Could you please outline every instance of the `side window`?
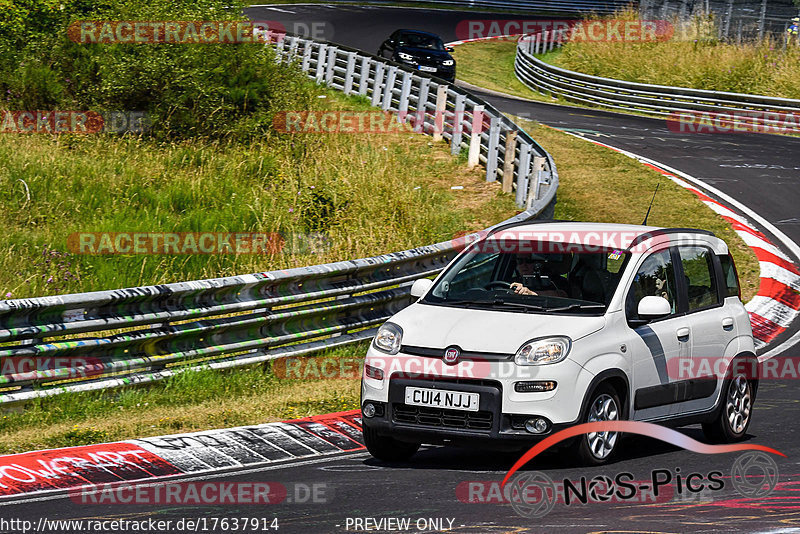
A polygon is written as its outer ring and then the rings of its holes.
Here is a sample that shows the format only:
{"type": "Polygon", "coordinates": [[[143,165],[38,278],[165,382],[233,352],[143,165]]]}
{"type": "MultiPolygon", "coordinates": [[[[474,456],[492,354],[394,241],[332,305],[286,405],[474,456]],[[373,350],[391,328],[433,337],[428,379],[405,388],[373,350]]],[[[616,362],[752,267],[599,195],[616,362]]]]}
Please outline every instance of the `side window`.
{"type": "Polygon", "coordinates": [[[702,247],[681,246],[679,252],[688,291],[688,310],[691,311],[715,305],[719,303],[716,280],[711,249],[702,247]]]}
{"type": "Polygon", "coordinates": [[[726,285],[725,297],[740,297],[740,289],[737,271],[732,256],[729,254],[719,256],[722,268],[723,275],[726,285]]]}
{"type": "Polygon", "coordinates": [[[677,295],[674,270],[671,256],[669,250],[663,250],[654,253],[647,257],[638,270],[626,298],[626,316],[630,319],[638,318],[637,311],[639,301],[646,296],[659,296],[667,299],[671,306],[673,315],[676,310],[677,295]]]}

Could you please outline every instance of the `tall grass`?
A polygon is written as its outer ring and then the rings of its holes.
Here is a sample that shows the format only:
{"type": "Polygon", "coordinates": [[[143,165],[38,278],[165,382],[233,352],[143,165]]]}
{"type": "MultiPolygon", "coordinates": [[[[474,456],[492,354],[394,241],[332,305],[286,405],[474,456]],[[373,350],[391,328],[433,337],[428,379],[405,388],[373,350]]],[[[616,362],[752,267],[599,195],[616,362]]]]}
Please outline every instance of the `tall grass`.
{"type": "MultiPolygon", "coordinates": [[[[499,196],[497,188],[482,184],[480,170],[468,171],[458,159],[450,157],[445,144],[434,145],[428,137],[408,132],[394,135],[326,135],[302,134],[247,143],[214,143],[194,141],[166,144],[139,138],[11,136],[0,136],[0,223],[4,230],[0,238],[0,299],[25,297],[165,283],[262,271],[366,256],[410,248],[451,238],[457,231],[479,229],[515,213],[511,195],[499,196]],[[275,254],[149,255],[75,255],[67,253],[67,236],[77,232],[241,232],[324,233],[327,247],[315,252],[289,247],[275,254]],[[450,191],[450,185],[469,185],[464,191],[450,191]]],[[[326,107],[368,108],[365,103],[327,91],[326,107]]]]}
{"type": "MultiPolygon", "coordinates": [[[[759,94],[788,98],[800,98],[800,46],[784,46],[784,41],[768,38],[756,43],[730,44],[716,40],[716,21],[712,18],[696,17],[690,24],[679,24],[675,21],[676,31],[671,40],[663,42],[569,42],[558,55],[552,55],[552,62],[560,67],[592,75],[645,83],[679,86],[720,91],[759,94]]],[[[636,11],[628,11],[613,16],[613,18],[638,18],[636,11]]]]}

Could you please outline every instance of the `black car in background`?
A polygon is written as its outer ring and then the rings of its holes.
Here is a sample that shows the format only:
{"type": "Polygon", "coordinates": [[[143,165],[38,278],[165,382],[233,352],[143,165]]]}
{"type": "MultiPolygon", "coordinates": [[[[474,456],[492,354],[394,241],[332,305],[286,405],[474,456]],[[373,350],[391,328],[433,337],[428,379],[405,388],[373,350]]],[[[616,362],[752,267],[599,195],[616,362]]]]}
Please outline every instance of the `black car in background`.
{"type": "Polygon", "coordinates": [[[422,72],[427,72],[451,82],[455,80],[456,69],[455,60],[450,54],[455,49],[445,46],[441,38],[433,33],[414,30],[401,29],[396,31],[385,41],[381,45],[378,51],[379,56],[410,66],[422,72]]]}

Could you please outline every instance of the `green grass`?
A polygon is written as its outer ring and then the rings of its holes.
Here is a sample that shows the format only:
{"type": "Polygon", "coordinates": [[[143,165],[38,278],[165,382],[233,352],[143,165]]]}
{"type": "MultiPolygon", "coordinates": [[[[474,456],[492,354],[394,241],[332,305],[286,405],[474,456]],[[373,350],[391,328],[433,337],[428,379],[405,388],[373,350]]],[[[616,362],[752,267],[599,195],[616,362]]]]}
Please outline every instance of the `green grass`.
{"type": "MultiPolygon", "coordinates": [[[[579,102],[570,101],[547,94],[542,94],[528,87],[517,78],[514,72],[514,63],[516,52],[516,41],[492,40],[473,42],[457,46],[454,56],[457,60],[458,68],[458,79],[474,85],[518,97],[541,102],[565,104],[570,106],[588,109],[597,109],[597,106],[592,106],[579,102]]],[[[553,62],[561,53],[560,49],[555,50],[536,56],[544,61],[553,62]]],[[[625,113],[643,116],[653,116],[627,109],[625,113]]]]}
{"type": "MultiPolygon", "coordinates": [[[[79,445],[199,430],[255,424],[359,408],[359,379],[293,380],[278,378],[269,365],[259,365],[241,369],[222,371],[204,371],[185,373],[152,385],[125,389],[73,394],[33,401],[22,411],[6,413],[0,417],[0,455],[45,448],[79,445]]],[[[316,358],[361,358],[366,351],[366,343],[323,352],[316,358]]]]}
{"type": "MultiPolygon", "coordinates": [[[[172,144],[158,143],[137,137],[0,135],[0,222],[5,230],[0,238],[0,298],[18,298],[155,284],[257,272],[369,256],[449,239],[459,231],[480,229],[515,213],[512,195],[499,196],[498,187],[486,186],[480,170],[467,171],[464,161],[450,156],[446,143],[434,144],[428,136],[407,132],[381,135],[327,134],[273,135],[249,144],[190,141],[172,144]],[[276,254],[112,255],[71,255],[66,244],[70,235],[83,232],[196,232],[325,233],[328,247],[317,254],[288,248],[276,254]],[[465,185],[465,190],[450,190],[451,185],[465,185]]],[[[320,107],[343,109],[369,109],[368,103],[320,89],[320,107]]]]}
{"type": "Polygon", "coordinates": [[[457,79],[489,89],[529,99],[552,102],[551,98],[543,96],[529,88],[516,78],[514,71],[514,62],[516,51],[516,41],[499,40],[481,41],[456,46],[453,55],[457,62],[457,79]]]}
{"type": "Polygon", "coordinates": [[[791,46],[784,50],[782,43],[768,40],[757,44],[734,45],[713,41],[675,40],[666,42],[644,43],[606,42],[602,43],[569,43],[552,62],[556,66],[586,74],[643,83],[676,86],[719,91],[754,94],[796,99],[800,98],[800,46],[791,46]]]}

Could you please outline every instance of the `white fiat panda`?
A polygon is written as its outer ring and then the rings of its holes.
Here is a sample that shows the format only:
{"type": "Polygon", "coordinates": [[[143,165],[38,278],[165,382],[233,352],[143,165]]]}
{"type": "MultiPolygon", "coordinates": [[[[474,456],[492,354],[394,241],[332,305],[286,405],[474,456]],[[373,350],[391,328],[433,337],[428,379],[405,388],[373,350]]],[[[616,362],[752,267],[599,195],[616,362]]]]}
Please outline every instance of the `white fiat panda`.
{"type": "MultiPolygon", "coordinates": [[[[656,422],[677,426],[701,422],[708,439],[730,442],[743,438],[749,425],[757,387],[757,374],[745,371],[757,362],[749,317],[741,301],[736,270],[725,243],[708,231],[623,225],[554,222],[517,224],[497,228],[468,245],[435,280],[416,280],[410,292],[418,300],[395,315],[379,329],[366,355],[362,383],[363,434],[368,451],[376,458],[389,461],[408,459],[423,443],[519,449],[568,426],[585,422],[624,419],[656,422]]],[[[618,449],[619,436],[611,431],[585,434],[570,443],[583,464],[597,465],[607,462],[618,449]]]]}

